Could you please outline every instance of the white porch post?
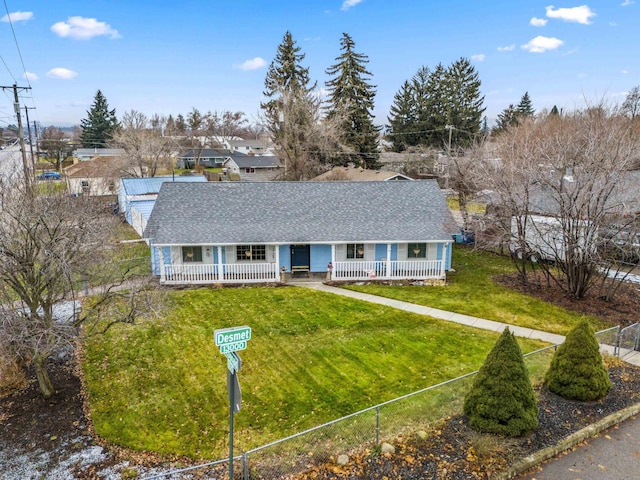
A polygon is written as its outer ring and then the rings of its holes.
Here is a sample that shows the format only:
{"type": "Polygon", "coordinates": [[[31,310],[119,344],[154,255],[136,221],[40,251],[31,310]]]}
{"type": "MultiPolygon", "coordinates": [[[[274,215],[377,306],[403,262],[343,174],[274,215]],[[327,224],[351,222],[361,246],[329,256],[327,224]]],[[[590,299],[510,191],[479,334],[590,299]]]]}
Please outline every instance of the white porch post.
{"type": "Polygon", "coordinates": [[[279,281],[280,266],[279,245],[274,245],[275,251],[275,270],[274,275],[275,281],[279,281]]]}
{"type": "Polygon", "coordinates": [[[441,270],[440,274],[442,278],[445,278],[446,273],[446,262],[448,246],[448,242],[443,244],[442,253],[441,266],[441,270]]]}
{"type": "Polygon", "coordinates": [[[391,251],[392,247],[390,243],[388,245],[387,243],[386,263],[385,271],[386,273],[385,277],[387,278],[391,278],[391,251]]]}
{"type": "Polygon", "coordinates": [[[156,247],[154,248],[158,249],[158,254],[160,262],[160,279],[161,283],[164,283],[166,279],[164,264],[164,257],[162,248],[156,247]]]}
{"type": "Polygon", "coordinates": [[[218,260],[217,264],[218,274],[218,281],[221,282],[224,280],[223,268],[222,257],[222,248],[221,246],[217,246],[217,254],[218,260]]]}
{"type": "Polygon", "coordinates": [[[334,280],[334,273],[336,269],[336,246],[335,244],[331,244],[331,263],[333,267],[330,272],[331,278],[331,280],[334,280]]]}

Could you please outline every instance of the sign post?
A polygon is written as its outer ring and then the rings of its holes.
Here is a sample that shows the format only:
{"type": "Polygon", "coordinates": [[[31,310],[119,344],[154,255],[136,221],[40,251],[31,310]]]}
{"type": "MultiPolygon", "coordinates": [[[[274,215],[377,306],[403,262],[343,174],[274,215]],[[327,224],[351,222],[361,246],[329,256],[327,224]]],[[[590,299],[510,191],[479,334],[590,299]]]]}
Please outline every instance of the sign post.
{"type": "Polygon", "coordinates": [[[230,411],[229,444],[229,479],[233,480],[233,462],[234,458],[233,451],[234,419],[234,413],[240,412],[241,404],[241,391],[238,379],[237,373],[242,367],[242,360],[236,352],[240,350],[246,349],[247,342],[251,337],[251,328],[247,326],[245,326],[214,330],[214,340],[216,345],[227,358],[227,383],[229,398],[230,411]]]}

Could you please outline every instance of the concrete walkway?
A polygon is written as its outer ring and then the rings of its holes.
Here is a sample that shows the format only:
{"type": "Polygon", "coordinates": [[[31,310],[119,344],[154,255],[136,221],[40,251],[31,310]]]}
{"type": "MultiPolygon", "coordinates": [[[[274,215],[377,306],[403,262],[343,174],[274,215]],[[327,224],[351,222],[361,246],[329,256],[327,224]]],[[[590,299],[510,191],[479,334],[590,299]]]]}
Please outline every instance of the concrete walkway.
{"type": "MultiPolygon", "coordinates": [[[[288,285],[302,287],[343,296],[372,303],[383,305],[393,308],[452,322],[481,329],[502,333],[507,326],[516,337],[541,340],[553,344],[562,344],[566,338],[561,335],[479,318],[424,306],[402,301],[378,296],[330,286],[320,282],[289,282],[288,285]]],[[[640,352],[622,352],[621,356],[626,362],[640,366],[640,352]]],[[[603,350],[613,353],[613,347],[603,346],[603,350]]]]}

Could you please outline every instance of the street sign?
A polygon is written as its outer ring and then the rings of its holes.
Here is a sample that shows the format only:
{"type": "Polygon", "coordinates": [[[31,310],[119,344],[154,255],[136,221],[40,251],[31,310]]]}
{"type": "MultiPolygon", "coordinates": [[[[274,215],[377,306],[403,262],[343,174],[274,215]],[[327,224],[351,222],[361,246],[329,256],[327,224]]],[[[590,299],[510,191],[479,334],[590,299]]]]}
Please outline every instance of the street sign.
{"type": "Polygon", "coordinates": [[[230,372],[234,373],[240,370],[242,366],[242,361],[240,357],[234,352],[233,352],[225,354],[225,357],[226,355],[228,361],[227,365],[230,372]]]}
{"type": "Polygon", "coordinates": [[[220,348],[221,353],[225,354],[240,350],[246,349],[247,341],[251,339],[251,328],[247,326],[242,326],[240,327],[234,327],[223,329],[215,330],[214,335],[215,345],[220,348]]]}

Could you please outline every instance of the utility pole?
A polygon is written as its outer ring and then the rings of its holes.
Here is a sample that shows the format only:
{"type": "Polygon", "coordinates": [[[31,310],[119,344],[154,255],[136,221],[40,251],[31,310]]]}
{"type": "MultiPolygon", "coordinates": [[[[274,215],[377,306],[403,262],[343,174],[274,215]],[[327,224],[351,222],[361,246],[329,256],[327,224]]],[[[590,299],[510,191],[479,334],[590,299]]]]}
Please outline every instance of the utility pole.
{"type": "Polygon", "coordinates": [[[33,124],[35,134],[36,142],[36,159],[39,163],[39,135],[36,121],[34,119],[33,124]]]}
{"type": "MultiPolygon", "coordinates": [[[[31,133],[31,129],[29,120],[28,111],[29,107],[25,106],[24,109],[25,109],[25,113],[27,125],[29,142],[31,159],[32,170],[35,175],[35,161],[33,149],[33,142],[31,133]]],[[[31,109],[35,109],[35,107],[31,107],[31,109]]]]}
{"type": "Polygon", "coordinates": [[[447,172],[445,178],[445,189],[448,189],[449,180],[449,176],[451,157],[451,151],[452,131],[456,128],[452,125],[445,125],[445,129],[449,131],[448,142],[447,157],[448,155],[447,168],[447,172]]]}
{"type": "Polygon", "coordinates": [[[25,184],[29,187],[31,181],[24,140],[24,135],[22,123],[18,93],[18,89],[27,90],[31,90],[31,87],[19,87],[15,84],[12,86],[0,86],[3,89],[12,89],[14,93],[14,110],[16,114],[18,126],[18,136],[20,141],[23,164],[23,171],[25,184]]]}

